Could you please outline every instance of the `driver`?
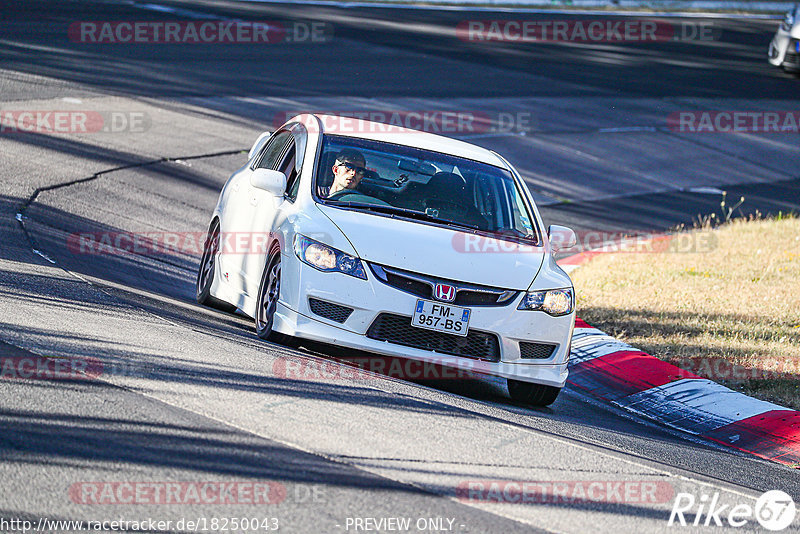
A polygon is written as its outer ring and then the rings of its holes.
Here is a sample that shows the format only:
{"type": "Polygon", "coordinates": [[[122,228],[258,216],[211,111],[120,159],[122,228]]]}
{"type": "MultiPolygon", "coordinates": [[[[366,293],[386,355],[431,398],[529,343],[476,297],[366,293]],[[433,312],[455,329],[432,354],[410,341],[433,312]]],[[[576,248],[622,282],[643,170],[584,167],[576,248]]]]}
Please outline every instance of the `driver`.
{"type": "Polygon", "coordinates": [[[354,189],[358,186],[366,171],[366,164],[364,156],[356,150],[352,149],[344,149],[338,153],[332,169],[334,176],[333,183],[329,186],[319,187],[319,196],[324,198],[330,196],[339,191],[347,189],[354,189]]]}

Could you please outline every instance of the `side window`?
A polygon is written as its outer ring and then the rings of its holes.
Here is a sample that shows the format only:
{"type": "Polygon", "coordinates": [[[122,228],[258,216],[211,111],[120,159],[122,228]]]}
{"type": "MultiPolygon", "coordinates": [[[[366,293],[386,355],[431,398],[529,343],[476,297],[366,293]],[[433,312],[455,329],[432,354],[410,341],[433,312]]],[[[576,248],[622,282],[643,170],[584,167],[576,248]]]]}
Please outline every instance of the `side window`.
{"type": "Polygon", "coordinates": [[[287,176],[286,196],[289,200],[294,201],[297,195],[297,191],[299,187],[299,173],[297,172],[295,163],[296,159],[296,149],[294,141],[292,140],[289,145],[278,169],[287,176]]]}
{"type": "Polygon", "coordinates": [[[294,167],[293,167],[287,183],[287,197],[292,201],[296,200],[300,184],[299,175],[294,167]]]}
{"type": "Polygon", "coordinates": [[[287,141],[292,137],[291,133],[286,131],[282,131],[273,136],[270,140],[257,163],[255,168],[272,169],[277,169],[278,160],[282,153],[287,141]]]}

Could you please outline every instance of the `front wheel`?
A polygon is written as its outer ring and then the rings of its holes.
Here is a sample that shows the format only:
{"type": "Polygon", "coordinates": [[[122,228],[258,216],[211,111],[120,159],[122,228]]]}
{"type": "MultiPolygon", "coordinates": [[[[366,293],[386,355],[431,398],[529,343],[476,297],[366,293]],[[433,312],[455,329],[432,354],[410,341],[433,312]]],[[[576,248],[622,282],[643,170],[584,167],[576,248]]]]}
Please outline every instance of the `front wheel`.
{"type": "Polygon", "coordinates": [[[515,401],[535,406],[543,407],[548,406],[554,402],[562,389],[557,387],[531,383],[511,379],[507,379],[508,390],[511,397],[515,401]]]}
{"type": "Polygon", "coordinates": [[[280,294],[281,266],[281,257],[280,250],[275,250],[267,261],[267,265],[263,273],[259,289],[255,318],[256,332],[259,338],[279,343],[285,343],[289,341],[290,337],[273,330],[275,313],[280,294]]]}

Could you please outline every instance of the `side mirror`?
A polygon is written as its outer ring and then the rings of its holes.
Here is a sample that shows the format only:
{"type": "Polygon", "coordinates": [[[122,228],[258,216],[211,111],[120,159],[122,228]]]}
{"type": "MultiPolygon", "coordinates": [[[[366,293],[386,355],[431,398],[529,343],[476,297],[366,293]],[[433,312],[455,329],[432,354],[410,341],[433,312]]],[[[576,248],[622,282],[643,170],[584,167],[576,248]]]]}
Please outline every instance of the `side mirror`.
{"type": "Polygon", "coordinates": [[[279,171],[267,169],[257,169],[251,174],[250,183],[253,187],[267,191],[276,197],[283,197],[286,189],[287,181],[285,174],[279,171]]]}
{"type": "Polygon", "coordinates": [[[553,253],[563,250],[567,250],[573,248],[577,242],[576,234],[573,230],[567,227],[556,225],[552,225],[548,227],[548,235],[553,253]]]}
{"type": "Polygon", "coordinates": [[[265,132],[260,135],[252,146],[248,154],[248,161],[252,160],[252,159],[260,150],[265,144],[268,140],[271,135],[270,132],[265,132]]]}

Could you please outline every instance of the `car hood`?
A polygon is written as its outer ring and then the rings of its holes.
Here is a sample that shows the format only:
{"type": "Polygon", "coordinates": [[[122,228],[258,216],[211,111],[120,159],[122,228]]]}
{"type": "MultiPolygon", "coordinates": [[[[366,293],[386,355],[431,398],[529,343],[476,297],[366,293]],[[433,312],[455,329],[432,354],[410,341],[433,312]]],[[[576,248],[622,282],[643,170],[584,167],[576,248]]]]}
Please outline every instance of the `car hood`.
{"type": "Polygon", "coordinates": [[[353,246],[359,257],[367,261],[441,278],[506,289],[527,290],[543,265],[544,249],[477,235],[452,229],[365,212],[318,205],[319,209],[340,229],[353,246]]]}

